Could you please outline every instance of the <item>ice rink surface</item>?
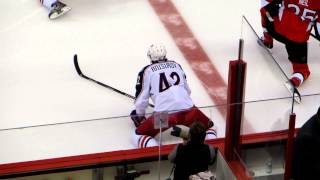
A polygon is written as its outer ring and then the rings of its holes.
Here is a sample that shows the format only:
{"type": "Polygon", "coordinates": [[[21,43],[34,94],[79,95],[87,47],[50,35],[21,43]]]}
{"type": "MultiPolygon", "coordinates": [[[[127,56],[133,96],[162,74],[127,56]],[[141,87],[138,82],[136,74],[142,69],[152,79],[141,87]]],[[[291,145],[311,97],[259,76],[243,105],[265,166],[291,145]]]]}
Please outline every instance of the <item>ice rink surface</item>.
{"type": "MultiPolygon", "coordinates": [[[[203,0],[174,0],[170,1],[179,14],[168,14],[164,17],[156,11],[156,6],[151,2],[166,3],[170,0],[64,0],[72,9],[65,17],[52,21],[48,20],[48,11],[39,4],[38,0],[1,0],[0,6],[4,8],[0,13],[0,47],[1,51],[0,82],[1,95],[0,112],[0,164],[69,156],[135,148],[131,141],[131,136],[134,132],[134,127],[130,119],[126,117],[134,107],[133,100],[129,98],[81,78],[76,73],[73,62],[73,55],[77,53],[82,71],[86,75],[129,94],[134,95],[136,78],[140,69],[149,63],[146,54],[148,46],[153,43],[164,43],[168,52],[167,57],[181,64],[186,73],[195,105],[200,107],[217,105],[216,99],[225,100],[229,61],[237,59],[238,51],[238,40],[242,34],[244,41],[244,59],[247,63],[247,74],[245,99],[247,103],[245,107],[243,133],[258,133],[285,129],[291,106],[290,99],[255,102],[261,100],[289,97],[290,95],[283,85],[285,79],[281,72],[267,53],[257,45],[255,36],[247,24],[243,23],[242,16],[246,16],[257,32],[261,34],[259,9],[260,1],[236,0],[223,1],[203,0]],[[212,71],[206,65],[195,67],[181,47],[189,47],[191,50],[196,43],[196,49],[201,49],[224,82],[219,85],[220,89],[207,85],[205,78],[201,79],[195,71],[197,68],[204,72],[212,71]],[[176,38],[164,22],[178,23],[181,16],[193,36],[188,38],[176,38]],[[77,121],[105,118],[101,120],[78,123],[7,130],[13,128],[77,121]]],[[[297,115],[296,127],[300,127],[309,117],[315,113],[320,104],[320,63],[319,42],[311,38],[309,45],[309,63],[312,74],[299,90],[304,97],[301,104],[296,105],[294,110],[297,115]]],[[[276,43],[272,53],[286,74],[290,77],[291,69],[283,44],[276,43]]],[[[225,114],[214,107],[204,109],[205,113],[217,124],[219,137],[224,137],[225,114]]]]}

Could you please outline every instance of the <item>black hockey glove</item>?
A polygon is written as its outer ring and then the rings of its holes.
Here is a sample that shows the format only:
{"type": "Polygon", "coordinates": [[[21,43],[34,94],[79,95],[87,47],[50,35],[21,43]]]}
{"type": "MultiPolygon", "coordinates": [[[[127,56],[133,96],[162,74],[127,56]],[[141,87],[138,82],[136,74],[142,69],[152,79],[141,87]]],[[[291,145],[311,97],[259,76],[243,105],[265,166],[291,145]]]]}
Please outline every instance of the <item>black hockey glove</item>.
{"type": "Polygon", "coordinates": [[[172,127],[173,129],[170,134],[173,136],[180,137],[180,136],[182,129],[180,127],[174,126],[172,127]]]}
{"type": "Polygon", "coordinates": [[[133,121],[135,126],[138,127],[141,123],[142,121],[146,119],[145,116],[138,115],[136,112],[136,110],[133,110],[130,114],[130,116],[132,120],[133,121]]]}
{"type": "Polygon", "coordinates": [[[185,140],[188,139],[188,131],[186,131],[182,130],[182,128],[175,126],[172,127],[173,129],[170,134],[173,136],[179,137],[185,139],[185,140]]]}

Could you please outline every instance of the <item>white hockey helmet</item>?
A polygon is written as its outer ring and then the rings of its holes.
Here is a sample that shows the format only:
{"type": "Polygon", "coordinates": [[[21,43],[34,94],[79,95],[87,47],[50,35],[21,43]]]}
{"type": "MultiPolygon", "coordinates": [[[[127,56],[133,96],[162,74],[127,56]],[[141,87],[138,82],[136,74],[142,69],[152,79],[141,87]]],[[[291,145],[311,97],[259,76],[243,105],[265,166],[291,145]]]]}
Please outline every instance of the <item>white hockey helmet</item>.
{"type": "Polygon", "coordinates": [[[152,63],[163,60],[165,61],[166,59],[166,54],[167,52],[164,46],[160,44],[152,44],[149,48],[147,54],[148,57],[150,58],[151,62],[152,63]]]}

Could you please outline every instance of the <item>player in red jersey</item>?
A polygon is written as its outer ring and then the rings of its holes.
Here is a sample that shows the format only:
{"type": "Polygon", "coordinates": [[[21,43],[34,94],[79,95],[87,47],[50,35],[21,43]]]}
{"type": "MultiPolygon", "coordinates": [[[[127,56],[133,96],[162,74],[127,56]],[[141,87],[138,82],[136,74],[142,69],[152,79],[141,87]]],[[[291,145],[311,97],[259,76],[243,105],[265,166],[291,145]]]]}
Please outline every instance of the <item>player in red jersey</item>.
{"type": "Polygon", "coordinates": [[[263,31],[263,36],[261,40],[265,46],[271,49],[273,46],[273,38],[285,45],[288,54],[288,58],[291,63],[293,68],[293,72],[289,82],[287,82],[287,85],[298,87],[309,77],[310,73],[307,60],[308,60],[307,56],[308,52],[307,47],[307,42],[313,27],[316,31],[320,29],[320,0],[261,0],[261,9],[260,9],[263,31]]]}

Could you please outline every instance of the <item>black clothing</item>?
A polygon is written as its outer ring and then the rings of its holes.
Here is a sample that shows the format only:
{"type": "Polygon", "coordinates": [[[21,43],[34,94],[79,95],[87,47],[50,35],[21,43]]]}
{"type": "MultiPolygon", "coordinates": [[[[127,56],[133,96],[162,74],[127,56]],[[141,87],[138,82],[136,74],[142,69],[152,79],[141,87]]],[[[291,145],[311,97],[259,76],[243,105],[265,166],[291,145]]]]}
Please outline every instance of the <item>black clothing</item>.
{"type": "Polygon", "coordinates": [[[144,67],[138,74],[138,76],[136,84],[136,90],[135,97],[137,98],[141,92],[142,90],[143,81],[144,75],[144,71],[151,65],[148,65],[144,67]]]}
{"type": "Polygon", "coordinates": [[[315,180],[320,179],[320,107],[317,113],[313,116],[303,125],[299,131],[295,140],[294,146],[293,169],[293,178],[296,180],[315,180]]]}
{"type": "Polygon", "coordinates": [[[273,22],[271,22],[267,20],[266,23],[266,28],[268,32],[273,38],[282,43],[285,44],[285,47],[288,54],[288,58],[292,63],[305,64],[307,63],[307,55],[308,49],[307,42],[305,42],[301,43],[292,41],[288,39],[284,36],[276,32],[273,22]]]}
{"type": "MultiPolygon", "coordinates": [[[[174,180],[188,180],[189,176],[200,172],[208,170],[208,166],[213,163],[213,157],[215,156],[212,146],[210,149],[210,146],[206,144],[200,144],[194,145],[196,144],[187,143],[186,145],[180,144],[176,147],[176,152],[173,151],[173,153],[176,153],[172,160],[172,162],[176,164],[175,170],[174,173],[174,180]]],[[[169,154],[169,158],[170,160],[170,156],[169,154]]],[[[172,152],[171,155],[172,157],[172,152]]]]}

